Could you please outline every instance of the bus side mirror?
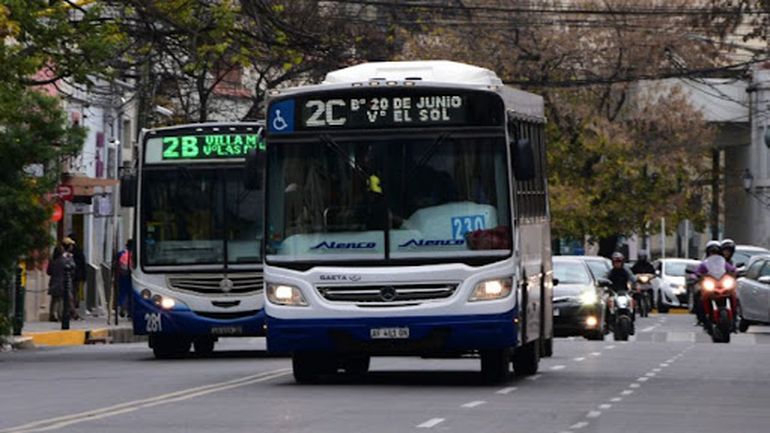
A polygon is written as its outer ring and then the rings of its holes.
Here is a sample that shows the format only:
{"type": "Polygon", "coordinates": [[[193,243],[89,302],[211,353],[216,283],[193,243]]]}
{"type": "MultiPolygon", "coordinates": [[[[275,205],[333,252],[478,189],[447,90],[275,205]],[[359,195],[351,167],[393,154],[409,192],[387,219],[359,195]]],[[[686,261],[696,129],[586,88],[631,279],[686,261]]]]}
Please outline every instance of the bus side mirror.
{"type": "Polygon", "coordinates": [[[517,181],[527,181],[535,178],[535,161],[534,154],[531,143],[528,139],[520,139],[511,143],[513,156],[514,174],[517,181]]]}
{"type": "Polygon", "coordinates": [[[250,150],[246,157],[245,162],[244,185],[247,190],[257,190],[261,188],[264,174],[264,151],[256,150],[250,150]]]}
{"type": "Polygon", "coordinates": [[[121,176],[120,181],[120,203],[122,207],[133,207],[136,205],[137,197],[137,180],[136,175],[125,175],[121,176]]]}

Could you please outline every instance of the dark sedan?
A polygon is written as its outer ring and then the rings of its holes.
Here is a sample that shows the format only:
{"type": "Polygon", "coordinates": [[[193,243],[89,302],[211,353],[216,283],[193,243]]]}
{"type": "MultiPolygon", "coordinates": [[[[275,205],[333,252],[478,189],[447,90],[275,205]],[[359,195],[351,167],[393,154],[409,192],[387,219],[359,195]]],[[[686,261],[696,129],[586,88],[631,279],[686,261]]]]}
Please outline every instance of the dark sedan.
{"type": "Polygon", "coordinates": [[[573,257],[557,257],[553,257],[554,278],[558,280],[558,284],[554,288],[554,335],[559,336],[568,336],[579,335],[591,340],[603,340],[605,332],[605,303],[603,295],[603,289],[599,287],[598,281],[589,270],[584,260],[573,257]]]}

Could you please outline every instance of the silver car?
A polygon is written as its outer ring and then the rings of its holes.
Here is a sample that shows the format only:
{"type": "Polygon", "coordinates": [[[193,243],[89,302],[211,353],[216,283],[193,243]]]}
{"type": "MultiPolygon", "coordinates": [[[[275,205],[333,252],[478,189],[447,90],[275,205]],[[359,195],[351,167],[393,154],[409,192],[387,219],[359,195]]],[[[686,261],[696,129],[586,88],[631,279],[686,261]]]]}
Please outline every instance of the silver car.
{"type": "Polygon", "coordinates": [[[659,313],[666,313],[672,307],[688,307],[688,294],[686,284],[686,269],[689,265],[696,268],[700,262],[696,260],[675,258],[657,259],[653,264],[656,270],[656,278],[652,279],[653,291],[653,300],[655,307],[659,313]]]}
{"type": "Polygon", "coordinates": [[[770,324],[770,255],[755,255],[750,258],[744,275],[738,279],[737,294],[740,308],[739,313],[739,331],[746,332],[751,324],[770,324]]]}

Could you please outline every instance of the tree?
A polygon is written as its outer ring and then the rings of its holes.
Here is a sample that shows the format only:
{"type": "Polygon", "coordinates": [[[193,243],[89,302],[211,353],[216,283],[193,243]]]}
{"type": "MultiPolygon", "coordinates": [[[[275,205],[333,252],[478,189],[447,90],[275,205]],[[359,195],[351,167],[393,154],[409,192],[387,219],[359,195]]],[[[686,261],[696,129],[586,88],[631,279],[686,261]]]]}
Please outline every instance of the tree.
{"type": "Polygon", "coordinates": [[[442,1],[443,7],[415,9],[415,17],[410,23],[421,22],[429,32],[411,32],[403,58],[448,58],[488,67],[498,72],[505,82],[544,95],[549,123],[549,179],[555,236],[598,239],[622,234],[643,233],[648,222],[664,216],[678,220],[686,217],[702,223],[703,208],[696,199],[704,194],[697,179],[705,172],[703,157],[712,133],[701,116],[675,87],[655,91],[642,84],[642,80],[672,77],[694,77],[741,72],[745,69],[727,65],[722,51],[709,41],[725,28],[709,24],[722,21],[723,15],[709,15],[711,10],[686,1],[660,3],[648,0],[629,0],[614,2],[577,1],[566,8],[559,2],[520,3],[488,1],[464,2],[462,6],[442,1]],[[694,35],[707,35],[705,40],[694,35]]]}
{"type": "MultiPolygon", "coordinates": [[[[56,85],[61,79],[72,79],[86,84],[90,82],[90,73],[102,71],[104,62],[112,56],[114,47],[120,45],[120,36],[113,25],[102,20],[103,11],[85,1],[63,1],[57,2],[18,0],[5,0],[0,6],[0,76],[0,193],[0,246],[0,291],[5,292],[11,283],[9,279],[16,261],[31,251],[47,247],[52,242],[47,229],[51,214],[51,203],[45,199],[47,193],[51,193],[58,179],[60,158],[77,153],[84,139],[84,131],[80,128],[69,125],[57,99],[45,94],[44,85],[56,85]]],[[[5,308],[0,304],[0,335],[6,335],[8,325],[5,308]]]]}

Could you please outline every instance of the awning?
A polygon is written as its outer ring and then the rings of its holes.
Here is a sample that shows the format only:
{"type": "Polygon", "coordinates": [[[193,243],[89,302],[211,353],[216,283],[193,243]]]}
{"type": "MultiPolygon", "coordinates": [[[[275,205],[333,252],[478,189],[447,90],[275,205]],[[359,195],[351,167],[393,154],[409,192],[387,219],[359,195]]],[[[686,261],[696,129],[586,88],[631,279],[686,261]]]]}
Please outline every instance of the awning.
{"type": "Polygon", "coordinates": [[[108,178],[95,178],[86,176],[74,175],[68,175],[66,174],[62,176],[62,184],[73,186],[74,194],[76,196],[94,196],[92,195],[108,192],[106,188],[115,186],[119,184],[119,180],[108,178]]]}

